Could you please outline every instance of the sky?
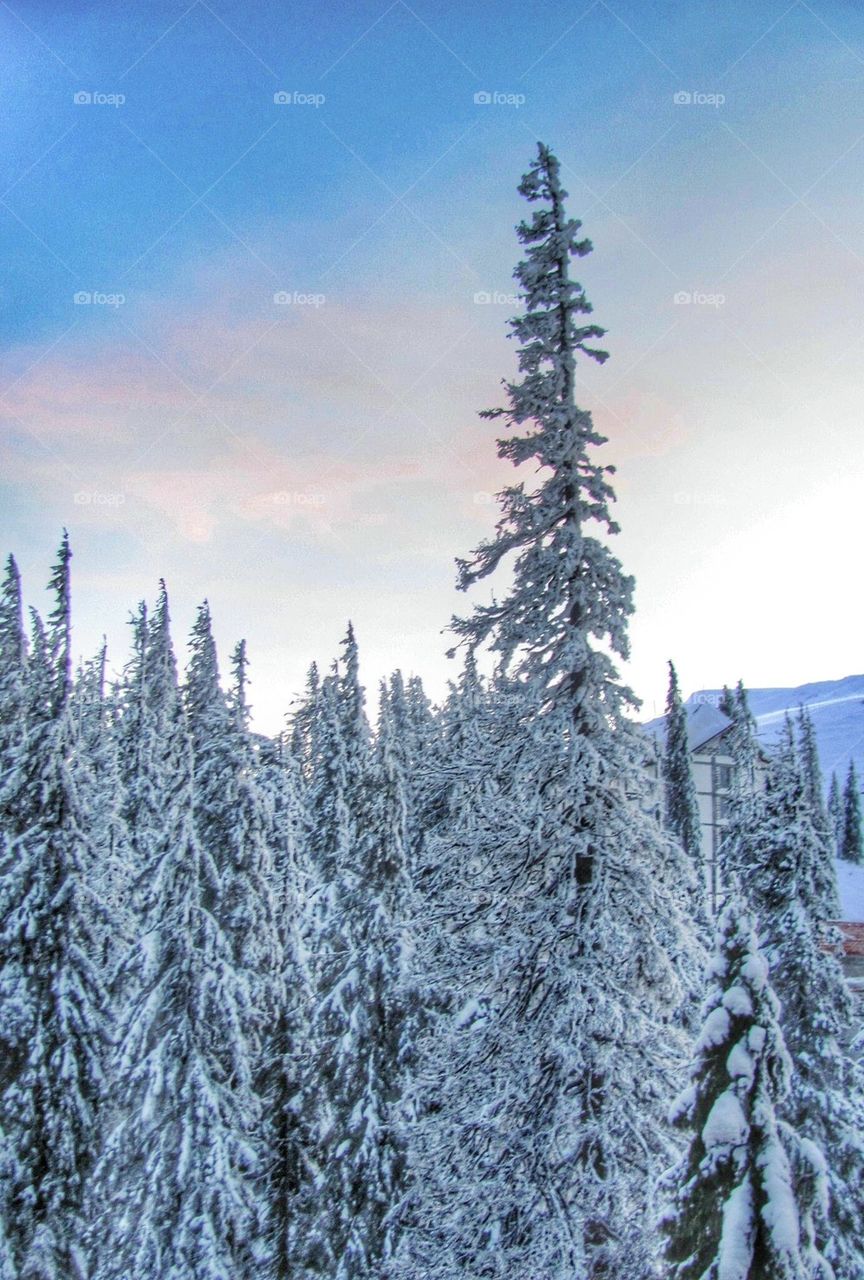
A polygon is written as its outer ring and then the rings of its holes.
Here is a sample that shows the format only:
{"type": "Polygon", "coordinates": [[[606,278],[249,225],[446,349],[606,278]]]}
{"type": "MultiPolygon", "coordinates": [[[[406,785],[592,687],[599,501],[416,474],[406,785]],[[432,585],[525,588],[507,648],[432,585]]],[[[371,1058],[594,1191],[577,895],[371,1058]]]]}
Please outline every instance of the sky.
{"type": "Polygon", "coordinates": [[[457,672],[446,656],[448,618],[490,594],[458,595],[454,563],[494,529],[496,491],[511,479],[479,410],[502,403],[501,381],[516,372],[506,322],[513,309],[516,224],[526,209],[515,189],[541,138],[558,152],[570,206],[596,250],[578,268],[612,358],[579,371],[579,400],[609,439],[602,456],[617,467],[616,552],[637,583],[628,679],[652,715],[664,698],[667,658],[675,658],[685,692],[743,679],[752,687],[829,679],[862,670],[862,287],[864,280],[864,10],[857,2],[550,0],[363,0],[351,3],[196,0],[0,2],[4,129],[0,149],[0,212],[4,271],[0,286],[0,548],[19,559],[28,603],[40,608],[62,527],[72,536],[76,654],[90,655],[106,634],[115,670],[127,660],[129,613],[166,578],[180,655],[200,601],[209,599],[223,662],[239,636],[248,641],[256,727],[277,731],[313,660],[328,665],[352,619],[370,692],[393,667],[421,675],[435,698],[457,672]]]}

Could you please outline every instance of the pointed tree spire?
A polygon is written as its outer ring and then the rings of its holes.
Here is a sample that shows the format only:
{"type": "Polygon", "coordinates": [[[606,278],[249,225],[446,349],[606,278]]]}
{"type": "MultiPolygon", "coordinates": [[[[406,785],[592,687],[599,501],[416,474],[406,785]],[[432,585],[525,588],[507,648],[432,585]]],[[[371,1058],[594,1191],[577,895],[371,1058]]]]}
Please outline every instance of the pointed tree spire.
{"type": "Polygon", "coordinates": [[[79,787],[83,765],[70,705],[70,547],[65,533],[50,581],[55,598],[46,628],[34,613],[32,656],[27,671],[25,726],[10,804],[16,818],[0,864],[0,1023],[4,1042],[0,1075],[0,1119],[6,1130],[10,1160],[0,1162],[8,1181],[0,1189],[0,1203],[6,1214],[7,1241],[22,1276],[44,1280],[84,1273],[85,1195],[99,1143],[108,1029],[108,999],[99,968],[101,938],[111,923],[98,891],[99,870],[89,814],[85,812],[79,787]]]}
{"type": "Polygon", "coordinates": [[[9,830],[13,819],[10,806],[15,789],[14,773],[19,760],[19,751],[25,732],[25,689],[27,658],[27,646],[23,620],[21,584],[20,575],[14,558],[9,555],[0,595],[0,831],[9,830]]]}
{"type": "Polygon", "coordinates": [[[99,1280],[142,1280],[150,1276],[212,1278],[249,1274],[268,1267],[269,1239],[261,1204],[263,1168],[256,1139],[260,1113],[244,1031],[255,1016],[247,977],[238,971],[232,942],[224,926],[223,886],[215,860],[197,833],[192,751],[171,639],[168,600],[163,582],[152,619],[138,618],[134,632],[138,651],[125,697],[124,715],[132,717],[128,731],[138,739],[138,761],[142,770],[140,815],[146,822],[146,837],[138,845],[136,875],[140,931],[125,960],[122,1009],[114,1069],[113,1125],[97,1171],[91,1232],[99,1280]]]}
{"type": "Polygon", "coordinates": [[[676,1027],[699,952],[681,889],[693,879],[681,847],[658,829],[641,786],[645,746],[626,714],[636,701],[620,679],[614,660],[627,655],[633,584],[608,546],[613,534],[611,469],[594,456],[605,440],[575,398],[577,357],[605,361],[587,295],[570,270],[592,247],[566,209],[559,160],[542,143],[518,189],[534,208],[517,230],[525,255],[515,270],[524,310],[509,325],[519,345],[520,380],[506,384],[507,407],[486,412],[504,426],[497,454],[530,474],[502,491],[496,533],[458,566],[460,590],[469,590],[507,563],[506,593],[452,622],[455,635],[469,651],[487,649],[497,661],[489,707],[498,757],[466,761],[468,807],[442,835],[442,863],[451,873],[439,904],[441,965],[458,974],[467,1014],[449,1027],[430,1063],[441,1108],[423,1129],[420,1229],[413,1240],[415,1275],[452,1276],[456,1257],[467,1274],[624,1276],[650,1270],[651,1239],[640,1225],[657,1163],[664,1161],[668,1139],[660,1097],[636,1105],[637,1081],[663,1074],[680,1044],[676,1027]]]}
{"type": "Polygon", "coordinates": [[[665,748],[662,759],[662,773],[665,785],[665,819],[667,827],[678,839],[691,860],[698,875],[700,890],[704,888],[705,870],[702,852],[702,832],[695,786],[693,779],[687,731],[687,716],[682,702],[676,669],[670,659],[665,726],[665,748]]]}
{"type": "Polygon", "coordinates": [[[54,673],[53,686],[54,706],[59,708],[66,704],[71,687],[71,613],[70,576],[71,549],[68,532],[64,529],[56,563],[49,584],[55,596],[55,605],[48,615],[47,635],[54,673]]]}
{"type": "Polygon", "coordinates": [[[731,719],[734,719],[735,709],[735,700],[734,695],[728,685],[724,684],[718,702],[718,709],[731,719]]]}
{"type": "Polygon", "coordinates": [[[841,789],[836,772],[832,771],[827,804],[827,808],[832,831],[835,853],[838,857],[842,845],[843,825],[843,805],[841,789]]]}
{"type": "Polygon", "coordinates": [[[864,834],[862,834],[862,821],[860,787],[854,761],[850,760],[843,796],[843,822],[842,839],[840,847],[840,857],[847,861],[857,864],[864,864],[864,834]]]}
{"type": "Polygon", "coordinates": [[[835,862],[836,849],[832,822],[825,802],[823,781],[814,727],[809,709],[802,705],[799,709],[797,724],[797,747],[804,790],[804,796],[818,844],[814,852],[812,883],[813,898],[809,905],[814,921],[838,920],[840,916],[840,905],[835,862]]]}

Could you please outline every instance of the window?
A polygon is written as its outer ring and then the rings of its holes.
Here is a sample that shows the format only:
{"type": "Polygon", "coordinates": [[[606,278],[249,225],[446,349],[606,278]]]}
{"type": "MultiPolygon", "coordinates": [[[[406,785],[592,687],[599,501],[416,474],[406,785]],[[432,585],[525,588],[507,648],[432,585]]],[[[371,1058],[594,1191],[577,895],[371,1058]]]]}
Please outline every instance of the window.
{"type": "Polygon", "coordinates": [[[717,801],[716,812],[718,821],[723,822],[728,821],[731,815],[731,805],[728,797],[724,796],[718,796],[717,801]]]}
{"type": "Polygon", "coordinates": [[[731,790],[732,782],[732,769],[731,765],[725,764],[718,764],[716,767],[716,789],[719,791],[727,791],[731,790]]]}

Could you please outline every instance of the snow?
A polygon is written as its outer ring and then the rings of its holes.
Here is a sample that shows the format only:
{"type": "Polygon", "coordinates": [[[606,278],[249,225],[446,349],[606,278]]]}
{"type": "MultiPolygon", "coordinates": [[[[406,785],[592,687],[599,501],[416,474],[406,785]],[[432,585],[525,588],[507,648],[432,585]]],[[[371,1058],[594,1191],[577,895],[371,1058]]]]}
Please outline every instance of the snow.
{"type": "Polygon", "coordinates": [[[745,1141],[748,1133],[748,1123],[737,1095],[729,1090],[718,1096],[710,1110],[702,1130],[702,1139],[707,1151],[717,1146],[730,1147],[735,1146],[745,1141]]]}
{"type": "Polygon", "coordinates": [[[742,985],[735,985],[727,990],[724,994],[722,1003],[731,1015],[744,1018],[751,1017],[753,1013],[752,1001],[749,992],[742,985]]]}
{"type": "Polygon", "coordinates": [[[851,922],[864,922],[864,866],[853,864],[839,859],[836,864],[839,890],[843,920],[851,922]]]}
{"type": "Polygon", "coordinates": [[[719,1006],[710,1012],[705,1020],[695,1048],[695,1053],[701,1053],[724,1042],[729,1034],[730,1020],[729,1012],[723,1006],[719,1006]]]}
{"type": "Polygon", "coordinates": [[[729,1076],[733,1079],[743,1078],[748,1081],[752,1078],[754,1067],[754,1061],[748,1049],[742,1041],[732,1047],[728,1056],[726,1065],[729,1076]]]}
{"type": "Polygon", "coordinates": [[[717,1280],[748,1280],[752,1255],[753,1217],[752,1189],[749,1177],[734,1189],[724,1204],[722,1229],[717,1266],[717,1280]]]}
{"type": "Polygon", "coordinates": [[[762,1217],[769,1229],[776,1251],[781,1255],[793,1256],[797,1253],[800,1235],[799,1221],[788,1158],[781,1143],[775,1139],[760,1157],[759,1162],[763,1169],[763,1182],[767,1197],[762,1209],[762,1217]]]}

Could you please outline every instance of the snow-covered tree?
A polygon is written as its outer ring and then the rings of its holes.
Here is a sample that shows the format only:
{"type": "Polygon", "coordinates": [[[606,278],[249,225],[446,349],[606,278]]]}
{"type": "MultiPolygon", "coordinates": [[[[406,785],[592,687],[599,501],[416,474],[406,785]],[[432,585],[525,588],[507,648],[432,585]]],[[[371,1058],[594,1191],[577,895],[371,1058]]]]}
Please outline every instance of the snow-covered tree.
{"type": "Polygon", "coordinates": [[[662,775],[664,783],[664,809],[666,826],[679,840],[694,866],[701,889],[705,877],[704,861],[702,855],[702,834],[695,785],[693,779],[687,733],[687,719],[681,698],[676,669],[670,660],[665,722],[665,741],[662,759],[662,775]]]}
{"type": "Polygon", "coordinates": [[[734,723],[730,734],[730,749],[734,761],[735,787],[738,791],[753,792],[756,788],[756,772],[758,752],[756,721],[750,708],[747,692],[742,680],[738,680],[734,693],[724,689],[729,698],[724,708],[734,723]]]}
{"type": "Polygon", "coordinates": [[[842,839],[840,845],[840,857],[847,861],[858,864],[864,864],[864,832],[862,832],[862,822],[860,790],[854,761],[850,761],[843,796],[843,818],[842,839]]]}
{"type": "Polygon", "coordinates": [[[14,793],[14,782],[11,775],[18,762],[20,746],[24,738],[25,718],[26,640],[23,622],[20,575],[14,558],[9,556],[0,594],[0,831],[11,832],[11,818],[8,807],[14,793]]]}
{"type": "Polygon", "coordinates": [[[779,1005],[770,983],[768,965],[757,944],[752,921],[733,898],[724,909],[718,923],[717,948],[710,967],[702,1030],[696,1044],[689,1084],[673,1106],[673,1121],[690,1135],[689,1150],[667,1178],[670,1204],[663,1222],[668,1280],[812,1280],[830,1275],[813,1246],[807,1206],[800,1205],[796,1191],[805,1169],[817,1187],[824,1178],[819,1153],[780,1118],[779,1110],[788,1092],[792,1067],[779,1024],[779,1005]]]}
{"type": "Polygon", "coordinates": [[[417,1222],[410,1266],[426,1276],[629,1276],[649,1266],[653,1173],[670,1155],[664,1103],[683,1053],[674,1023],[691,981],[695,944],[685,917],[684,891],[691,879],[682,850],[659,830],[641,786],[645,745],[626,717],[633,698],[619,682],[612,655],[626,656],[632,585],[604,540],[614,531],[608,468],[593,460],[593,449],[605,442],[574,398],[576,356],[606,357],[590,345],[603,331],[584,319],[591,306],[570,273],[570,261],[591,249],[565,211],[557,159],[542,145],[519,191],[539,208],[518,232],[527,254],[515,271],[526,309],[513,323],[523,379],[508,386],[509,408],[489,411],[514,430],[497,445],[500,457],[537,468],[537,488],[517,484],[503,490],[497,535],[460,566],[460,586],[466,590],[512,559],[512,588],[453,626],[469,651],[487,646],[498,659],[496,686],[504,747],[487,786],[474,789],[483,818],[473,826],[482,843],[458,874],[484,881],[486,892],[468,894],[463,883],[452,885],[444,941],[458,948],[467,1000],[457,1024],[431,1036],[429,1072],[441,1110],[428,1118],[425,1152],[419,1155],[417,1222]],[[447,1083],[435,1085],[436,1064],[447,1083]]]}
{"type": "Polygon", "coordinates": [[[392,749],[398,756],[398,766],[405,790],[406,824],[405,868],[409,878],[413,878],[420,856],[420,851],[426,831],[434,824],[440,811],[442,772],[441,740],[439,723],[418,677],[411,677],[406,684],[400,671],[396,671],[390,678],[386,692],[382,691],[379,730],[386,717],[392,749]]]}
{"type": "Polygon", "coordinates": [[[403,1193],[404,1161],[397,1122],[405,1055],[404,906],[406,899],[407,788],[386,705],[378,756],[374,756],[359,677],[357,647],[350,628],[340,666],[321,682],[310,727],[310,853],[313,875],[313,910],[308,934],[313,984],[310,1054],[304,1087],[303,1120],[308,1140],[308,1177],[300,1196],[295,1231],[303,1275],[324,1275],[340,1280],[380,1276],[393,1251],[403,1193]]]}
{"type": "Polygon", "coordinates": [[[232,681],[227,703],[230,716],[231,770],[225,781],[223,802],[232,833],[225,847],[229,859],[223,873],[226,925],[234,939],[237,970],[247,979],[252,995],[253,1022],[247,1032],[255,1067],[255,1083],[264,1105],[262,1136],[268,1151],[266,1183],[276,1280],[286,1280],[294,1274],[290,1249],[290,1220],[300,1176],[296,1106],[300,1072],[299,1053],[306,1031],[306,980],[299,957],[299,840],[301,836],[302,811],[293,761],[283,761],[279,786],[268,791],[249,728],[250,709],[247,702],[248,668],[245,641],[238,642],[231,657],[232,681]]]}
{"type": "Polygon", "coordinates": [[[154,616],[136,630],[140,665],[132,684],[140,704],[135,714],[148,796],[146,862],[138,865],[140,934],[126,961],[126,996],[114,1069],[114,1122],[97,1174],[92,1233],[97,1260],[94,1275],[100,1280],[228,1280],[266,1268],[268,1246],[255,1138],[261,1121],[245,1032],[252,1020],[248,985],[236,969],[232,941],[222,927],[222,888],[218,871],[195,831],[191,749],[171,645],[167,596],[163,587],[154,616]]]}
{"type": "Polygon", "coordinates": [[[131,855],[128,832],[124,816],[125,796],[121,778],[118,743],[115,731],[114,706],[105,686],[107,649],[104,643],[98,654],[79,668],[71,696],[71,708],[78,744],[75,762],[75,774],[82,807],[95,853],[99,896],[111,910],[105,924],[100,950],[104,970],[109,979],[130,940],[134,926],[127,904],[131,875],[131,855]]]}
{"type": "Polygon", "coordinates": [[[794,1069],[780,1114],[817,1150],[824,1154],[830,1198],[826,1209],[806,1180],[798,1193],[801,1204],[810,1198],[816,1245],[830,1262],[837,1280],[850,1280],[864,1273],[864,1088],[864,1075],[840,1048],[850,1031],[850,998],[824,922],[819,896],[814,892],[824,850],[812,820],[812,808],[789,720],[769,764],[764,791],[751,812],[751,825],[738,847],[737,864],[744,893],[759,919],[761,943],[771,967],[773,985],[782,1006],[781,1024],[794,1069]]]}
{"type": "Polygon", "coordinates": [[[804,796],[813,829],[818,841],[818,848],[814,852],[813,879],[813,900],[809,905],[812,918],[817,921],[839,920],[841,912],[835,862],[836,847],[831,819],[825,803],[823,781],[814,728],[808,709],[802,705],[797,720],[797,746],[804,787],[804,796]]]}
{"type": "Polygon", "coordinates": [[[284,962],[277,925],[273,854],[269,844],[266,805],[256,779],[246,703],[246,658],[244,645],[235,651],[231,705],[219,684],[218,661],[207,602],[199,609],[190,640],[190,660],[184,692],[186,716],[192,746],[194,814],[200,843],[220,874],[219,924],[232,945],[235,970],[248,986],[251,1021],[243,1030],[248,1052],[263,1070],[263,1043],[285,1002],[284,962]]]}
{"type": "Polygon", "coordinates": [[[827,807],[834,840],[835,849],[839,857],[839,851],[842,846],[843,824],[843,804],[841,790],[836,773],[832,771],[827,807]]]}
{"type": "Polygon", "coordinates": [[[99,943],[107,912],[97,895],[98,867],[76,781],[79,746],[70,707],[70,546],[65,533],[50,584],[56,601],[45,626],[35,616],[32,653],[27,672],[25,727],[9,802],[16,823],[3,851],[0,948],[3,957],[0,984],[0,1020],[4,1041],[0,1117],[6,1133],[8,1157],[0,1161],[6,1182],[0,1193],[6,1215],[6,1243],[22,1280],[62,1280],[87,1274],[82,1247],[84,1232],[84,1194],[98,1149],[109,1005],[99,969],[99,943]]]}

